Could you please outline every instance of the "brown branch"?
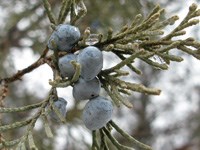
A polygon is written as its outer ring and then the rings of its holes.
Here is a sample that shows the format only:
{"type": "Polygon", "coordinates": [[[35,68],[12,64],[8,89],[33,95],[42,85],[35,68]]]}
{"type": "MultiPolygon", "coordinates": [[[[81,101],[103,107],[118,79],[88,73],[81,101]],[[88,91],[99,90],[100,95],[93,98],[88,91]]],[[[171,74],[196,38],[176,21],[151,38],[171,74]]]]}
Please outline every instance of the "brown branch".
{"type": "MultiPolygon", "coordinates": [[[[0,84],[1,88],[0,86],[0,107],[4,107],[4,100],[8,92],[8,87],[4,82],[0,84]]],[[[0,133],[0,143],[3,143],[4,139],[3,135],[4,134],[0,133]]],[[[1,127],[3,116],[3,114],[0,114],[0,125],[1,127]]],[[[1,149],[4,150],[6,149],[1,149]]]]}
{"type": "Polygon", "coordinates": [[[13,82],[17,80],[20,80],[22,76],[26,74],[27,73],[31,72],[32,71],[41,65],[45,63],[45,59],[44,59],[49,49],[46,47],[45,49],[38,60],[26,68],[22,70],[19,70],[17,73],[10,77],[6,78],[0,79],[0,83],[4,82],[6,84],[13,82]]]}

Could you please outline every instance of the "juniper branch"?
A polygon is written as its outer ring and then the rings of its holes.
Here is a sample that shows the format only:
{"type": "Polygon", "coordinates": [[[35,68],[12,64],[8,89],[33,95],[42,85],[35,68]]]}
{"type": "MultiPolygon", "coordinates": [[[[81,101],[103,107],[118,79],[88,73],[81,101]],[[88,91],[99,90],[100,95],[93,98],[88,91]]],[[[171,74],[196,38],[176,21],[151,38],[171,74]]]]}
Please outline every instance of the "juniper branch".
{"type": "Polygon", "coordinates": [[[59,24],[63,23],[65,21],[66,17],[68,14],[70,10],[71,5],[73,0],[63,0],[62,3],[62,7],[61,7],[58,20],[59,24]]]}
{"type": "Polygon", "coordinates": [[[17,122],[11,124],[5,125],[0,126],[0,133],[3,132],[13,129],[25,126],[29,124],[29,123],[33,120],[29,119],[28,120],[17,122]]]}
{"type": "Polygon", "coordinates": [[[105,136],[106,136],[104,132],[103,133],[103,129],[99,129],[101,141],[100,146],[100,150],[109,150],[108,146],[106,142],[105,136]]]}
{"type": "Polygon", "coordinates": [[[34,104],[33,104],[21,107],[15,108],[10,108],[0,107],[0,113],[12,113],[25,111],[37,108],[41,106],[43,102],[38,103],[34,104]]]}
{"type": "Polygon", "coordinates": [[[104,70],[103,69],[103,73],[107,73],[107,74],[112,72],[117,69],[119,69],[127,64],[131,64],[131,63],[135,58],[140,56],[141,55],[145,53],[145,51],[141,51],[143,50],[139,51],[135,53],[129,57],[125,59],[119,63],[115,66],[111,68],[104,70]]]}
{"type": "Polygon", "coordinates": [[[43,0],[44,7],[48,16],[49,19],[52,24],[56,25],[56,20],[51,9],[51,5],[49,4],[48,0],[43,0]]]}
{"type": "Polygon", "coordinates": [[[81,68],[80,64],[76,62],[72,61],[71,63],[74,67],[75,68],[75,72],[71,80],[68,80],[70,79],[64,80],[59,78],[52,80],[54,81],[50,80],[49,79],[49,84],[53,87],[60,87],[64,88],[70,85],[71,85],[79,79],[81,68]]]}
{"type": "Polygon", "coordinates": [[[138,25],[142,19],[142,15],[140,14],[138,14],[138,16],[137,14],[131,24],[131,27],[134,27],[138,25]]]}
{"type": "Polygon", "coordinates": [[[48,104],[51,98],[54,91],[54,88],[51,88],[51,89],[48,96],[43,102],[41,106],[35,115],[30,119],[29,118],[30,122],[26,125],[28,125],[27,128],[25,135],[20,139],[20,142],[23,143],[27,140],[29,140],[30,148],[37,149],[37,148],[34,143],[33,140],[32,135],[33,129],[35,125],[35,124],[39,117],[41,117],[43,112],[44,112],[45,108],[48,104]]]}
{"type": "Polygon", "coordinates": [[[117,78],[114,78],[109,75],[103,74],[101,75],[105,77],[102,81],[102,78],[100,78],[101,82],[104,84],[106,82],[108,82],[110,84],[114,84],[115,86],[119,86],[119,87],[134,91],[143,93],[155,95],[159,95],[161,91],[161,90],[154,88],[148,88],[141,84],[137,84],[129,82],[124,81],[117,78]]]}
{"type": "Polygon", "coordinates": [[[104,127],[103,126],[103,130],[109,139],[118,150],[134,150],[134,149],[123,145],[118,142],[111,134],[109,130],[104,127]]]}
{"type": "Polygon", "coordinates": [[[19,139],[8,141],[4,141],[1,143],[0,144],[0,149],[4,148],[5,147],[11,147],[19,143],[21,139],[20,137],[19,139]]]}
{"type": "MultiPolygon", "coordinates": [[[[46,47],[45,49],[38,60],[26,68],[22,70],[19,70],[17,73],[10,77],[6,78],[0,79],[0,83],[2,82],[6,82],[4,83],[7,84],[13,82],[17,80],[20,80],[21,77],[27,73],[31,72],[32,71],[41,65],[45,63],[45,60],[44,59],[49,49],[46,47]]],[[[47,58],[48,59],[51,57],[47,58]]]]}
{"type": "Polygon", "coordinates": [[[176,28],[166,36],[161,39],[164,40],[170,40],[173,36],[173,34],[179,31],[183,30],[183,29],[196,24],[200,21],[196,20],[190,21],[189,20],[195,17],[200,16],[199,10],[195,10],[197,9],[197,5],[196,4],[192,4],[189,9],[189,11],[187,15],[186,16],[176,28]]]}
{"type": "MultiPolygon", "coordinates": [[[[127,65],[126,63],[127,67],[128,67],[134,72],[139,75],[143,74],[142,73],[139,69],[135,67],[131,64],[128,63],[127,65]]],[[[121,60],[125,60],[127,58],[125,57],[121,54],[114,52],[121,60]]]]}
{"type": "Polygon", "coordinates": [[[71,16],[70,24],[71,23],[73,25],[80,19],[86,15],[87,11],[87,9],[83,1],[83,0],[78,1],[80,2],[74,2],[74,5],[79,5],[80,8],[79,8],[77,16],[75,13],[73,13],[72,12],[74,12],[74,8],[72,9],[71,13],[72,14],[74,15],[71,16]]]}
{"type": "Polygon", "coordinates": [[[77,81],[78,81],[79,77],[81,73],[81,65],[80,64],[75,62],[76,61],[72,61],[71,63],[73,66],[75,70],[75,72],[73,76],[73,77],[70,82],[73,83],[77,81]]]}
{"type": "Polygon", "coordinates": [[[50,99],[50,106],[55,113],[58,117],[62,123],[66,123],[66,120],[62,115],[58,109],[54,104],[54,103],[53,99],[50,99]]]}
{"type": "Polygon", "coordinates": [[[46,111],[43,111],[43,114],[41,116],[43,120],[44,124],[44,127],[47,137],[52,138],[53,138],[53,134],[51,129],[49,125],[48,119],[47,118],[46,111]]]}
{"type": "Polygon", "coordinates": [[[38,150],[38,149],[35,144],[33,138],[32,132],[29,132],[28,135],[29,146],[31,150],[38,150]]]}
{"type": "Polygon", "coordinates": [[[196,53],[197,52],[183,45],[181,45],[177,47],[179,48],[179,49],[193,56],[198,59],[200,59],[200,54],[196,53]]]}
{"type": "Polygon", "coordinates": [[[161,64],[153,61],[149,59],[143,58],[140,57],[140,59],[147,63],[148,64],[156,68],[162,69],[163,70],[167,70],[168,69],[168,65],[164,63],[165,64],[161,64]]]}
{"type": "Polygon", "coordinates": [[[118,100],[119,101],[125,105],[126,107],[131,108],[134,106],[129,102],[129,100],[122,96],[119,92],[116,86],[112,86],[113,95],[115,95],[115,96],[118,100]]]}
{"type": "Polygon", "coordinates": [[[124,137],[131,142],[136,146],[140,148],[142,150],[151,150],[153,149],[149,146],[142,143],[135,139],[127,133],[124,131],[111,120],[109,123],[111,126],[115,128],[117,132],[118,132],[124,137]]]}
{"type": "Polygon", "coordinates": [[[92,131],[92,148],[90,149],[95,150],[100,150],[99,146],[97,142],[96,131],[92,131]]]}

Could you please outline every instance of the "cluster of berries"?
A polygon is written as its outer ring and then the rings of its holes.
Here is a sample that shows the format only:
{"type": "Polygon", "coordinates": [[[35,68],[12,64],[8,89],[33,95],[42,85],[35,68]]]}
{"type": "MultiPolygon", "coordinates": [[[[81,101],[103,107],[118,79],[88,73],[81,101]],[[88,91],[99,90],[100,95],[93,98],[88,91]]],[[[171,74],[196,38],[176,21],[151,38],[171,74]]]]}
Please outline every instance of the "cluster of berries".
{"type": "MultiPolygon", "coordinates": [[[[96,47],[92,46],[89,46],[81,50],[80,50],[78,54],[70,53],[60,58],[58,62],[59,70],[62,77],[63,78],[73,79],[72,78],[75,72],[75,69],[71,62],[74,61],[80,64],[81,68],[81,73],[78,81],[73,84],[73,95],[74,99],[78,101],[83,100],[89,100],[84,108],[82,118],[85,125],[88,129],[92,130],[96,130],[101,128],[106,125],[107,121],[111,120],[113,110],[113,106],[111,101],[99,95],[101,87],[101,84],[97,76],[103,68],[103,55],[101,51],[96,47]]],[[[70,52],[70,51],[78,41],[80,38],[80,32],[78,28],[70,25],[62,24],[57,26],[55,30],[52,34],[48,42],[49,49],[70,52]],[[56,47],[53,45],[55,43],[56,47]]],[[[62,115],[66,114],[66,108],[67,102],[61,98],[57,98],[59,99],[53,103],[58,109],[62,115]]],[[[55,112],[52,116],[55,118],[55,112]]]]}

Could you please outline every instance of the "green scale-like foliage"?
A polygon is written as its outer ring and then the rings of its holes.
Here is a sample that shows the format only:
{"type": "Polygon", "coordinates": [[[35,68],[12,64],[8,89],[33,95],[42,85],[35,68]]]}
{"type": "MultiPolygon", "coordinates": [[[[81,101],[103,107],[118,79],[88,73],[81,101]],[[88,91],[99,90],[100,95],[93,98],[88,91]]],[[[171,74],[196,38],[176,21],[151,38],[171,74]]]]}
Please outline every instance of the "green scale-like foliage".
{"type": "MultiPolygon", "coordinates": [[[[114,34],[111,28],[108,31],[106,35],[98,34],[98,42],[94,45],[103,51],[112,53],[121,59],[115,66],[101,71],[98,76],[101,82],[103,87],[117,107],[124,105],[132,109],[132,104],[123,96],[125,95],[129,96],[133,92],[138,92],[151,95],[159,95],[162,90],[154,88],[147,87],[139,83],[135,83],[124,81],[120,77],[129,75],[133,73],[140,75],[143,74],[141,70],[134,66],[134,61],[138,59],[148,64],[152,67],[163,70],[167,70],[171,61],[179,62],[183,61],[183,58],[172,53],[171,50],[174,49],[184,52],[200,60],[200,43],[191,37],[184,39],[181,36],[187,33],[183,30],[199,23],[199,20],[195,18],[200,16],[200,11],[195,3],[189,7],[189,11],[185,18],[180,23],[180,24],[171,31],[163,36],[165,27],[169,25],[173,25],[179,18],[175,16],[170,17],[163,20],[162,16],[165,11],[157,5],[150,14],[144,19],[141,14],[136,15],[132,23],[126,25],[121,28],[121,30],[114,34]],[[163,63],[154,62],[151,58],[156,56],[165,62],[163,63]],[[126,65],[131,71],[125,71],[121,69],[126,65]]],[[[0,149],[9,147],[16,146],[16,149],[26,149],[25,143],[28,142],[31,149],[37,149],[37,147],[34,143],[34,134],[33,134],[36,121],[40,118],[42,118],[47,137],[52,138],[53,136],[47,117],[49,111],[54,110],[61,122],[65,123],[66,121],[53,104],[53,99],[58,98],[56,88],[62,87],[63,88],[74,84],[78,79],[80,75],[80,64],[73,62],[72,63],[76,71],[72,79],[62,79],[59,74],[58,63],[58,58],[68,53],[66,53],[55,51],[53,55],[47,56],[48,48],[46,47],[38,60],[27,68],[19,71],[11,77],[3,78],[0,80],[1,86],[0,109],[0,113],[15,113],[22,112],[34,109],[37,109],[37,112],[26,120],[5,125],[0,125],[0,149]],[[7,93],[7,85],[19,79],[24,75],[32,71],[43,64],[48,64],[52,69],[54,73],[54,79],[49,81],[49,83],[52,87],[46,99],[38,103],[16,108],[4,108],[2,103],[7,93]],[[23,136],[17,139],[8,140],[3,138],[3,134],[10,130],[13,130],[21,127],[26,127],[26,131],[23,136]]],[[[93,141],[91,149],[109,149],[107,144],[108,140],[119,150],[130,150],[134,148],[120,144],[111,133],[112,129],[114,129],[126,139],[141,149],[151,149],[151,147],[139,142],[128,134],[111,120],[107,124],[106,126],[97,131],[92,131],[93,141]]],[[[64,23],[68,14],[70,17],[70,24],[74,25],[86,15],[87,11],[83,0],[63,0],[61,6],[60,11],[58,15],[53,14],[48,0],[43,0],[43,4],[50,22],[50,25],[54,30],[57,25],[64,23]],[[75,12],[77,4],[80,8],[78,13],[75,12]],[[58,19],[54,17],[57,15],[58,19]]],[[[78,51],[83,48],[87,47],[87,40],[91,34],[90,28],[86,28],[81,39],[72,50],[74,52],[78,51]]]]}

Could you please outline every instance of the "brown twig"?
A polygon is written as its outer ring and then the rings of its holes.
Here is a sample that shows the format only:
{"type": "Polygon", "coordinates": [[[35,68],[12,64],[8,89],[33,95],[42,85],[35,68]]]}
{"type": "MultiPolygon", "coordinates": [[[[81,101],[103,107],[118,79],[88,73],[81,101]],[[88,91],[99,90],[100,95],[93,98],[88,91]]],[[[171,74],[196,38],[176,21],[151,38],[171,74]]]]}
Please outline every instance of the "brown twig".
{"type": "Polygon", "coordinates": [[[49,49],[46,47],[45,49],[38,60],[26,68],[18,71],[18,72],[10,77],[6,78],[0,79],[0,83],[4,82],[6,84],[13,82],[17,80],[20,80],[21,77],[27,73],[31,72],[32,71],[41,65],[45,63],[45,59],[44,59],[49,49]]]}
{"type": "MultiPolygon", "coordinates": [[[[5,83],[4,81],[2,84],[1,82],[1,86],[0,89],[1,87],[0,92],[0,107],[4,107],[4,100],[8,92],[8,87],[5,83]]],[[[4,140],[3,135],[4,134],[0,133],[0,143],[3,143],[4,140]]],[[[1,125],[3,117],[3,114],[0,114],[0,125],[1,125]]],[[[4,150],[6,149],[1,149],[4,150]]]]}

